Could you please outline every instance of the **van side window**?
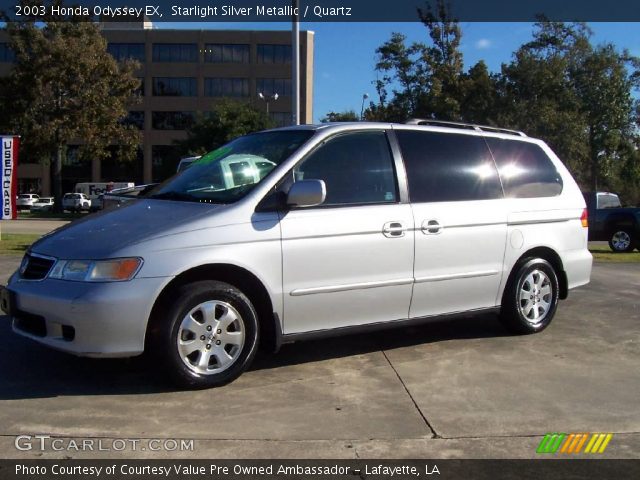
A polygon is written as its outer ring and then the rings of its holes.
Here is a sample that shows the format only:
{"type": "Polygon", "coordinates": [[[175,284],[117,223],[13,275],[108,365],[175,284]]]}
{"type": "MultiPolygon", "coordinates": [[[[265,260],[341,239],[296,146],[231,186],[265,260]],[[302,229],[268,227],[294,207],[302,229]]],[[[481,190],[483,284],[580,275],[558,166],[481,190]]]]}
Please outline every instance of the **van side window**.
{"type": "Polygon", "coordinates": [[[395,130],[407,171],[410,201],[414,203],[496,199],[502,197],[502,191],[495,165],[482,137],[476,136],[412,130],[395,130]]]}
{"type": "Polygon", "coordinates": [[[533,198],[558,196],[562,191],[563,186],[562,179],[551,160],[540,146],[532,143],[487,137],[486,141],[495,159],[502,182],[506,197],[515,198],[533,198]]]}
{"type": "Polygon", "coordinates": [[[326,186],[326,199],[323,205],[390,203],[396,202],[398,197],[393,160],[385,133],[381,131],[346,133],[332,138],[314,151],[294,169],[294,180],[320,179],[324,181],[326,186]]]}

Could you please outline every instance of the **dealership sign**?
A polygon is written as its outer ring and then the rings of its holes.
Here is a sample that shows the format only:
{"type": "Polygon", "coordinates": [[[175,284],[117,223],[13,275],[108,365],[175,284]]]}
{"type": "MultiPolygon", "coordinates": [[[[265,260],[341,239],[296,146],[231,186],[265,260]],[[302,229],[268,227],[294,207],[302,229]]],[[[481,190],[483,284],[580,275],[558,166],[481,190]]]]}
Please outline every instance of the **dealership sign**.
{"type": "Polygon", "coordinates": [[[2,157],[2,187],[0,195],[0,202],[2,207],[0,219],[17,219],[16,199],[17,193],[17,172],[18,156],[19,136],[0,136],[2,157]]]}

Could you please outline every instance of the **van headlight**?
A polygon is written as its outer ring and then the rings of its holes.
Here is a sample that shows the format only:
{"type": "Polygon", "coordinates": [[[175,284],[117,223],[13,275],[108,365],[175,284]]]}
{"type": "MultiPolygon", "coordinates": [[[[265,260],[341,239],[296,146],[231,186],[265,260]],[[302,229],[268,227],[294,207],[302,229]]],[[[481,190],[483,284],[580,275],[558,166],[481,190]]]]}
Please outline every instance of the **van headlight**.
{"type": "Polygon", "coordinates": [[[96,282],[103,282],[126,281],[132,279],[139,270],[142,264],[142,259],[137,257],[106,260],[58,260],[49,275],[49,278],[77,281],[96,282]]]}

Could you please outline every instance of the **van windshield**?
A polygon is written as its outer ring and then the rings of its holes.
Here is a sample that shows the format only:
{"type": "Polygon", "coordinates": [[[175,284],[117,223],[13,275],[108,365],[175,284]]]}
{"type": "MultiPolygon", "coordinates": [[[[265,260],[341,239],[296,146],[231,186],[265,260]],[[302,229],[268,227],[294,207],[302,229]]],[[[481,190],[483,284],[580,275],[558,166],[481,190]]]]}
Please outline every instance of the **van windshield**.
{"type": "Polygon", "coordinates": [[[202,156],[191,164],[189,168],[170,178],[151,191],[146,198],[214,203],[232,203],[245,196],[271,171],[290,156],[314,134],[313,130],[283,130],[277,131],[257,133],[238,138],[227,144],[202,156]]]}

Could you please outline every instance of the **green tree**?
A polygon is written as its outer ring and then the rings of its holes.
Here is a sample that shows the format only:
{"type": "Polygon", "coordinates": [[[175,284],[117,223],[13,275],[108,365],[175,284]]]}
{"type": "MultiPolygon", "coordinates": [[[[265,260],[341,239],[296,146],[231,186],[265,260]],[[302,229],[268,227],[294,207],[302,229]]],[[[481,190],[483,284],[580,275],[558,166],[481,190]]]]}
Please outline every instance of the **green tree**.
{"type": "Polygon", "coordinates": [[[460,106],[462,93],[463,57],[460,47],[462,32],[457,20],[450,15],[448,4],[443,0],[436,0],[434,8],[428,3],[426,10],[418,9],[420,19],[427,29],[431,42],[422,52],[422,59],[425,65],[422,70],[429,73],[427,90],[421,94],[415,114],[418,117],[436,118],[444,120],[459,120],[463,118],[460,106]]]}
{"type": "Polygon", "coordinates": [[[589,187],[594,190],[604,187],[610,188],[614,183],[614,178],[629,155],[633,156],[627,147],[635,130],[634,120],[635,112],[632,91],[635,82],[630,76],[627,67],[629,59],[628,53],[618,53],[613,45],[607,44],[593,49],[571,73],[582,104],[582,108],[588,131],[589,159],[589,187]]]}
{"type": "Polygon", "coordinates": [[[359,121],[360,119],[354,110],[347,110],[349,111],[337,112],[328,112],[321,120],[322,123],[337,122],[346,122],[359,121]]]}
{"type": "Polygon", "coordinates": [[[463,92],[463,58],[460,49],[462,34],[458,22],[449,15],[447,5],[441,0],[437,0],[433,9],[429,4],[425,10],[419,9],[418,14],[427,31],[429,43],[415,42],[407,46],[405,36],[399,33],[393,33],[390,39],[376,50],[376,70],[378,77],[374,83],[379,99],[377,104],[372,102],[364,117],[370,120],[403,121],[410,117],[435,118],[446,120],[459,120],[463,118],[461,107],[463,92]]]}
{"type": "Polygon", "coordinates": [[[512,62],[503,66],[500,84],[502,104],[499,121],[503,125],[521,129],[531,135],[545,139],[567,165],[583,189],[615,189],[622,171],[632,172],[634,159],[630,145],[636,144],[634,139],[636,110],[631,92],[637,83],[637,60],[623,52],[619,52],[611,45],[592,46],[590,42],[591,31],[582,23],[538,22],[532,40],[516,51],[512,62]]]}
{"type": "Polygon", "coordinates": [[[415,113],[419,100],[426,90],[428,80],[423,59],[423,53],[426,47],[420,43],[415,43],[410,46],[406,46],[406,37],[402,34],[394,32],[389,40],[382,45],[376,50],[377,61],[375,69],[380,76],[374,83],[379,99],[379,104],[371,104],[365,117],[370,120],[402,121],[415,113]]]}
{"type": "Polygon", "coordinates": [[[213,111],[206,115],[200,116],[197,120],[188,130],[186,139],[176,142],[178,149],[185,155],[201,155],[207,152],[214,150],[235,138],[249,133],[275,127],[272,119],[264,112],[247,103],[227,99],[223,99],[215,104],[213,111]]]}
{"type": "Polygon", "coordinates": [[[133,158],[139,141],[139,132],[121,122],[128,112],[128,107],[135,99],[133,93],[140,83],[134,75],[137,64],[130,62],[118,63],[107,53],[105,40],[95,23],[86,21],[68,21],[62,18],[46,18],[42,25],[30,20],[6,23],[10,46],[15,54],[15,62],[9,76],[2,80],[2,105],[7,129],[21,135],[25,153],[46,162],[53,160],[53,193],[59,203],[62,193],[61,173],[64,154],[69,143],[78,143],[82,154],[106,159],[111,145],[118,145],[121,158],[133,158]]]}
{"type": "Polygon", "coordinates": [[[499,80],[499,76],[490,74],[487,66],[484,61],[480,60],[477,64],[470,68],[468,72],[462,76],[460,83],[460,117],[465,121],[478,124],[499,126],[498,118],[500,113],[501,101],[498,88],[499,80]]]}

